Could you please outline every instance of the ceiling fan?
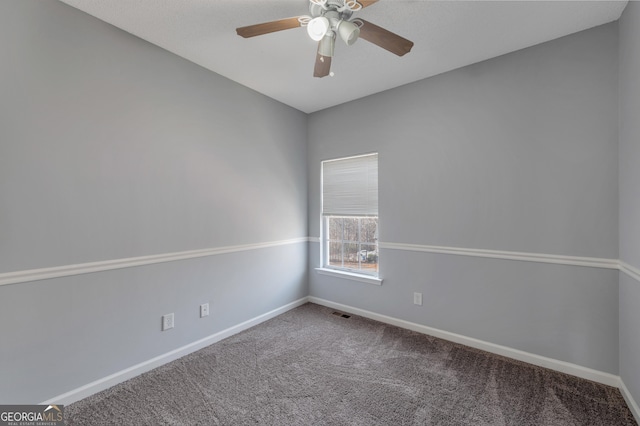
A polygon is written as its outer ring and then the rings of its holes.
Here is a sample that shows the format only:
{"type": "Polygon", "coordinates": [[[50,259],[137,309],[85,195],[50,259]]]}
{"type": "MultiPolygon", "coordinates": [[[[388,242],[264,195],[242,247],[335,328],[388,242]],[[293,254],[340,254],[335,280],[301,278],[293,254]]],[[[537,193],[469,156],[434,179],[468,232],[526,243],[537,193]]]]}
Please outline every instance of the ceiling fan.
{"type": "Polygon", "coordinates": [[[338,36],[348,45],[353,45],[360,37],[401,57],[412,49],[413,42],[387,30],[362,19],[350,19],[354,13],[377,2],[379,0],[309,0],[309,8],[310,16],[305,15],[237,28],[236,31],[238,35],[247,38],[284,30],[306,26],[309,37],[319,42],[314,70],[314,77],[324,77],[330,74],[331,60],[333,56],[336,37],[338,36]]]}

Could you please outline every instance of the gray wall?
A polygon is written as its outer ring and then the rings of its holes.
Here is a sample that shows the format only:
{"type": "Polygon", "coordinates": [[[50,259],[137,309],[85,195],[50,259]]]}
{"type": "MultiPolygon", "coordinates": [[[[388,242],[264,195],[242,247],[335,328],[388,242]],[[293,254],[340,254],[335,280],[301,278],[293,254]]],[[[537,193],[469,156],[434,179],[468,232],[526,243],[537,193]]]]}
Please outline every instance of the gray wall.
{"type": "MultiPolygon", "coordinates": [[[[603,26],[307,116],[212,73],[60,3],[11,0],[0,2],[0,274],[30,269],[319,235],[319,172],[320,160],[373,151],[380,152],[380,238],[388,242],[610,258],[618,258],[640,269],[638,169],[637,113],[639,106],[638,4],[629,4],[620,26],[620,153],[618,149],[618,88],[617,23],[603,26]]],[[[636,400],[640,400],[639,364],[640,284],[629,277],[615,270],[389,250],[381,250],[382,287],[311,274],[307,288],[306,243],[256,250],[0,287],[0,339],[11,344],[0,344],[0,403],[37,403],[232,326],[309,294],[452,332],[621,375],[636,400]],[[160,315],[176,312],[176,329],[160,333],[160,315]],[[209,301],[213,312],[207,320],[198,318],[197,305],[209,301]],[[414,290],[424,293],[424,307],[411,304],[414,290]]],[[[318,266],[318,243],[310,244],[310,267],[318,266]]]]}
{"type": "MultiPolygon", "coordinates": [[[[307,236],[306,115],[232,82],[61,3],[11,0],[0,3],[0,273],[97,261],[298,238],[307,236]]],[[[282,306],[307,295],[306,242],[278,247],[0,287],[0,403],[37,403],[282,306]],[[170,311],[176,313],[176,329],[160,333],[160,316],[170,311]],[[198,319],[198,307],[203,302],[211,302],[211,317],[198,319]]]]}
{"type": "MultiPolygon", "coordinates": [[[[620,21],[619,75],[620,81],[619,93],[620,101],[619,113],[620,117],[619,167],[620,182],[620,260],[640,271],[640,125],[639,120],[640,104],[640,5],[636,2],[629,2],[620,21]]],[[[640,282],[621,272],[620,277],[620,374],[623,381],[637,402],[640,402],[640,326],[640,282]]]]}
{"type": "MultiPolygon", "coordinates": [[[[617,259],[618,255],[618,225],[617,24],[616,22],[312,114],[309,120],[309,235],[319,237],[320,185],[320,160],[374,151],[379,152],[380,241],[384,242],[617,259]]],[[[615,374],[618,373],[618,275],[615,270],[390,250],[382,249],[379,268],[385,283],[380,287],[310,273],[310,295],[475,338],[615,374]],[[413,291],[424,293],[424,307],[412,305],[413,291]]],[[[311,245],[310,266],[319,266],[318,243],[311,245]]]]}

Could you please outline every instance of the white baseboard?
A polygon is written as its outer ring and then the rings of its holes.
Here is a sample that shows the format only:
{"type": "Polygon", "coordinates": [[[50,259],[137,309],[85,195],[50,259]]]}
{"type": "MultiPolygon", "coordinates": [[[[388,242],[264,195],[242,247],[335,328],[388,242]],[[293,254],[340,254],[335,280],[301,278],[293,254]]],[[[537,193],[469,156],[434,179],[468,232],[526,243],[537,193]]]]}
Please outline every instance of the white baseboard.
{"type": "Polygon", "coordinates": [[[388,324],[411,330],[507,357],[619,388],[637,422],[640,424],[640,408],[619,376],[526,352],[433,328],[327,300],[310,296],[305,297],[199,340],[80,387],[49,399],[40,403],[41,405],[58,404],[67,405],[87,397],[186,355],[229,337],[309,302],[358,315],[388,324]]]}
{"type": "Polygon", "coordinates": [[[67,405],[87,397],[153,369],[203,348],[254,326],[304,304],[308,302],[308,297],[304,297],[293,302],[219,332],[138,364],[57,396],[40,403],[41,405],[58,404],[67,405]]]}
{"type": "Polygon", "coordinates": [[[620,383],[619,376],[570,363],[530,353],[516,349],[437,329],[365,310],[315,297],[309,296],[309,302],[329,307],[385,323],[425,334],[485,351],[554,370],[614,387],[619,387],[620,383]]]}
{"type": "Polygon", "coordinates": [[[636,401],[633,398],[630,392],[624,383],[621,378],[619,388],[623,397],[625,400],[637,423],[640,424],[640,408],[636,401]]]}

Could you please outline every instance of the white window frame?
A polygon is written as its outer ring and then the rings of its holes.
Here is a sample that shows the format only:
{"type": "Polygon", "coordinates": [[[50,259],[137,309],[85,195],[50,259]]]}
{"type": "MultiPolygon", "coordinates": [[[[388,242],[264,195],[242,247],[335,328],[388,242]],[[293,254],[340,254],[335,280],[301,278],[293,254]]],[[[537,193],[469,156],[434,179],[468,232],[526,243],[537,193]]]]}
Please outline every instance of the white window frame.
{"type": "Polygon", "coordinates": [[[358,244],[358,264],[361,265],[363,263],[360,258],[360,254],[363,245],[373,245],[375,248],[374,252],[379,256],[378,244],[377,237],[374,237],[374,241],[363,241],[361,234],[361,226],[360,219],[375,218],[378,227],[379,220],[378,216],[323,216],[322,226],[323,226],[322,232],[323,238],[322,243],[323,261],[323,268],[330,269],[334,269],[351,273],[367,275],[377,277],[379,273],[379,262],[376,262],[376,271],[360,268],[350,268],[344,265],[344,244],[358,244]],[[329,233],[329,222],[331,218],[358,219],[358,240],[345,240],[343,231],[343,237],[339,240],[331,240],[329,233]],[[331,242],[339,242],[343,247],[342,258],[343,266],[329,265],[329,251],[331,242]]]}
{"type": "MultiPolygon", "coordinates": [[[[356,218],[375,217],[377,221],[377,226],[379,229],[380,223],[377,208],[377,153],[371,153],[356,156],[346,157],[323,161],[321,165],[321,206],[320,241],[320,267],[315,270],[320,274],[379,285],[383,284],[380,275],[380,266],[379,262],[380,256],[377,235],[374,242],[367,241],[363,242],[360,233],[360,228],[358,231],[358,241],[355,241],[360,249],[362,244],[375,244],[375,250],[378,257],[377,270],[373,271],[369,271],[365,269],[357,269],[341,267],[334,265],[329,265],[329,244],[330,242],[328,229],[329,225],[329,221],[331,217],[351,217],[356,218]],[[357,211],[349,214],[330,214],[326,212],[324,203],[325,199],[324,184],[325,180],[324,171],[325,162],[355,159],[368,156],[376,156],[375,205],[374,213],[369,209],[362,214],[357,214],[357,211]]],[[[340,242],[344,245],[344,239],[340,242]]]]}

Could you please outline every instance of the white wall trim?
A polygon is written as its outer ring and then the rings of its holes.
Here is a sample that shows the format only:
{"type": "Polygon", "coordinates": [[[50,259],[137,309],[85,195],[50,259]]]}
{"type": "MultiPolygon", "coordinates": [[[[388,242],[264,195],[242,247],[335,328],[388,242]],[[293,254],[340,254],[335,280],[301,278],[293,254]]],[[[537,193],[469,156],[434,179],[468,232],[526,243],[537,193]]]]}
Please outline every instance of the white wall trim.
{"type": "Polygon", "coordinates": [[[593,381],[616,387],[620,386],[620,380],[619,376],[570,363],[530,353],[516,349],[441,330],[361,309],[319,298],[310,296],[308,301],[321,305],[368,318],[388,324],[411,330],[453,342],[532,364],[593,381]]]}
{"type": "Polygon", "coordinates": [[[640,407],[633,398],[630,392],[624,383],[621,378],[619,388],[623,397],[625,400],[637,423],[640,424],[640,407]]]}
{"type": "Polygon", "coordinates": [[[377,277],[361,274],[325,268],[315,268],[318,274],[331,276],[349,280],[363,282],[369,284],[382,285],[383,279],[377,277]]]}
{"type": "Polygon", "coordinates": [[[585,257],[567,256],[551,254],[506,251],[479,249],[449,247],[411,244],[398,243],[380,242],[379,247],[385,249],[402,250],[468,256],[534,262],[590,267],[610,269],[619,269],[619,261],[615,259],[585,257]]]}
{"type": "Polygon", "coordinates": [[[223,254],[274,247],[310,241],[307,236],[293,239],[222,247],[221,247],[161,254],[93,262],[36,269],[4,273],[0,273],[0,286],[69,276],[147,265],[223,254]]]}
{"type": "MultiPolygon", "coordinates": [[[[378,242],[381,249],[399,250],[467,256],[499,259],[508,260],[515,260],[532,262],[581,266],[609,269],[621,269],[620,261],[615,259],[584,257],[526,252],[521,252],[480,249],[439,246],[386,242],[378,242]]],[[[309,237],[309,242],[320,243],[320,237],[309,237]]],[[[640,271],[636,270],[637,277],[640,281],[640,271]]],[[[630,271],[634,270],[627,265],[630,271]]]]}
{"type": "Polygon", "coordinates": [[[312,296],[308,296],[300,299],[204,338],[181,347],[62,394],[53,397],[39,404],[42,405],[55,403],[67,405],[87,397],[205,347],[259,324],[309,302],[358,315],[388,324],[411,330],[507,357],[619,388],[623,396],[636,420],[640,424],[640,409],[622,380],[615,375],[507,347],[410,322],[312,296]]]}
{"type": "Polygon", "coordinates": [[[304,297],[295,301],[214,334],[191,343],[133,366],[92,382],[68,392],[53,397],[39,404],[57,404],[67,405],[87,397],[172,361],[236,334],[261,323],[302,305],[308,302],[308,297],[304,297]]]}
{"type": "Polygon", "coordinates": [[[640,282],[640,270],[622,261],[620,261],[620,270],[630,277],[634,279],[639,282],[640,282]]]}

